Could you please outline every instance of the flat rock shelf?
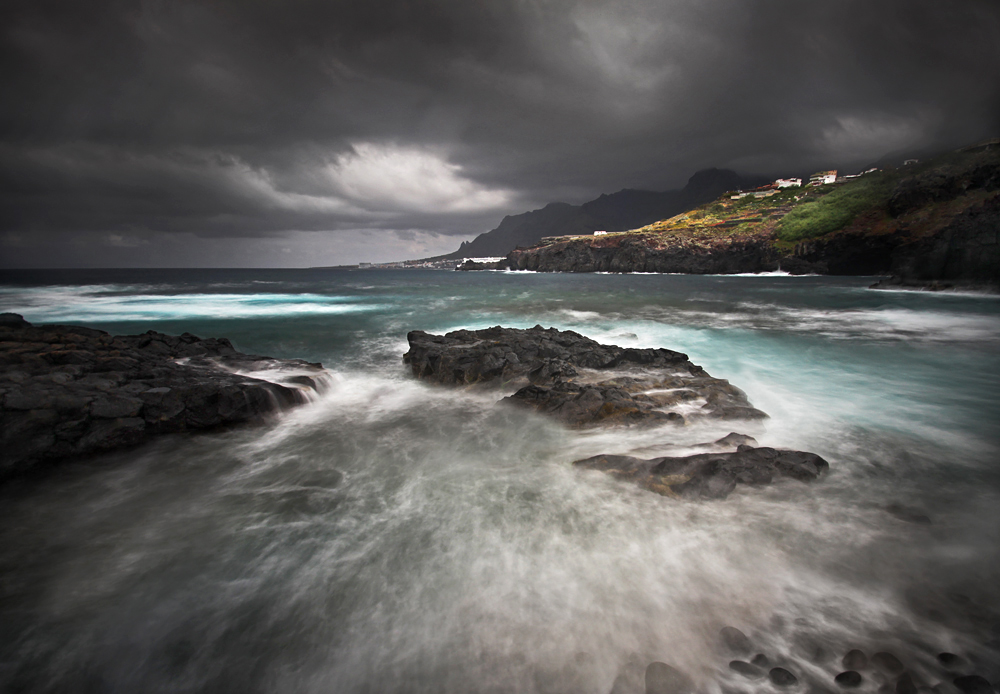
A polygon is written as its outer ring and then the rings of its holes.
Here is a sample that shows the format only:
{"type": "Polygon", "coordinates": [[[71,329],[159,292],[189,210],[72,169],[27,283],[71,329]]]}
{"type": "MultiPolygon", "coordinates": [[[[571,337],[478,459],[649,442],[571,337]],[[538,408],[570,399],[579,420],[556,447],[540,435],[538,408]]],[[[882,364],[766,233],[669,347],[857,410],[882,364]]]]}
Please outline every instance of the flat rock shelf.
{"type": "Polygon", "coordinates": [[[666,349],[636,349],[601,344],[575,332],[537,326],[524,330],[498,326],[476,331],[458,330],[442,336],[414,330],[407,335],[410,349],[403,357],[417,378],[445,385],[489,385],[517,389],[506,401],[541,411],[571,426],[584,427],[617,424],[632,425],[678,422],[700,417],[727,419],[762,419],[768,416],[750,405],[745,393],[725,380],[711,377],[705,370],[689,361],[686,354],[666,349]]]}
{"type": "MultiPolygon", "coordinates": [[[[493,327],[477,331],[457,330],[442,336],[414,330],[408,334],[409,350],[403,357],[416,378],[443,385],[496,387],[515,391],[502,402],[534,409],[575,428],[680,424],[702,418],[730,420],[760,420],[768,416],[751,405],[745,393],[725,380],[712,377],[682,353],[662,348],[638,349],[604,345],[574,332],[538,326],[528,329],[493,327]]],[[[757,446],[754,438],[735,433],[703,446],[708,452],[685,457],[664,457],[647,460],[621,455],[602,454],[573,463],[579,467],[604,471],[665,496],[724,498],[739,484],[764,485],[781,476],[811,482],[828,469],[828,462],[816,454],[757,446]]]]}
{"type": "Polygon", "coordinates": [[[140,335],[116,336],[91,328],[57,325],[33,326],[17,314],[1,314],[0,323],[0,480],[52,461],[132,446],[161,434],[209,429],[261,420],[268,415],[308,401],[329,377],[321,365],[298,360],[284,360],[239,353],[226,338],[202,339],[187,333],[177,337],[151,331],[140,335]]]}

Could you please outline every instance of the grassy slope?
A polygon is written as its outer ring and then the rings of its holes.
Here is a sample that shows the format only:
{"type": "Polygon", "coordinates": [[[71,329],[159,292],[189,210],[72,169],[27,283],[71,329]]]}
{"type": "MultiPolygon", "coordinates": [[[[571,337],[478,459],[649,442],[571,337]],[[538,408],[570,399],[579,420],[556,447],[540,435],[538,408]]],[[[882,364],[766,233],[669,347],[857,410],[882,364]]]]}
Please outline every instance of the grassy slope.
{"type": "MultiPolygon", "coordinates": [[[[728,194],[713,202],[690,211],[640,228],[599,237],[585,237],[593,246],[616,245],[624,236],[642,236],[645,243],[655,247],[696,245],[703,246],[753,238],[768,238],[780,252],[788,253],[801,241],[841,233],[879,234],[892,233],[904,225],[914,234],[931,233],[945,225],[952,216],[985,199],[989,195],[983,191],[972,192],[944,202],[927,205],[897,218],[891,217],[886,206],[902,180],[914,177],[926,178],[955,176],[985,162],[1000,160],[1000,151],[995,149],[985,153],[953,152],[915,165],[876,171],[842,183],[813,187],[783,189],[771,196],[763,198],[747,197],[733,201],[728,194]]],[[[574,237],[561,237],[558,241],[569,240],[574,237]]]]}

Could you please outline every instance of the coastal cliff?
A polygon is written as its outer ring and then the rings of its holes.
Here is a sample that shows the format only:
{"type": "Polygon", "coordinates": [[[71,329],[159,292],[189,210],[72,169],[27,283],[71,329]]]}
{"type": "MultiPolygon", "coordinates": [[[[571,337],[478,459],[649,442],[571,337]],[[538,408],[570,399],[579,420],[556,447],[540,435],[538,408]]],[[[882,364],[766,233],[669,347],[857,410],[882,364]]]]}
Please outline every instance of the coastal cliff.
{"type": "Polygon", "coordinates": [[[566,235],[511,252],[497,267],[547,272],[643,272],[722,274],[784,270],[794,274],[893,275],[880,286],[971,287],[1000,288],[1000,145],[992,144],[950,153],[924,163],[883,170],[874,170],[827,185],[764,190],[742,194],[728,193],[710,203],[671,218],[628,231],[601,235],[566,235]]]}

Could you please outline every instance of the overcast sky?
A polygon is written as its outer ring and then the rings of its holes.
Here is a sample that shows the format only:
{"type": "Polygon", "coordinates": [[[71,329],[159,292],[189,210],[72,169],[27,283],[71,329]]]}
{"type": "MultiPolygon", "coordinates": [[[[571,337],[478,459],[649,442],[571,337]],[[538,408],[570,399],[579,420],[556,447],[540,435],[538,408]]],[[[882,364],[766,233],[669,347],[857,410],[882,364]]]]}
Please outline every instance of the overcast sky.
{"type": "Polygon", "coordinates": [[[0,267],[145,266],[311,266],[424,257],[449,251],[511,215],[557,200],[576,203],[626,187],[660,190],[681,187],[695,170],[717,165],[746,174],[795,174],[829,166],[858,167],[893,151],[957,146],[1000,134],[1000,2],[980,1],[526,0],[227,0],[207,1],[5,0],[0,6],[0,267]]]}

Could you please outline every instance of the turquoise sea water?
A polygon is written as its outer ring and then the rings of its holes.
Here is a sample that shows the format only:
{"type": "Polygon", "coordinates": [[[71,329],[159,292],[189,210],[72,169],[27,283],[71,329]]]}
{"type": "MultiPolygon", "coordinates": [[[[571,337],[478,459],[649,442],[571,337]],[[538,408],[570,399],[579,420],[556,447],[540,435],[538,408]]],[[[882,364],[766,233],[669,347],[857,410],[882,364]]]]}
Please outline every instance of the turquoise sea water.
{"type": "MultiPolygon", "coordinates": [[[[757,649],[800,675],[801,688],[830,688],[846,649],[892,650],[926,687],[947,680],[933,658],[940,650],[960,653],[996,683],[1000,669],[1000,297],[868,290],[871,278],[603,275],[422,271],[155,270],[8,272],[0,279],[0,311],[17,311],[33,322],[83,324],[122,334],[152,330],[228,337],[244,352],[321,361],[333,374],[333,387],[318,400],[262,428],[160,440],[144,448],[71,464],[42,480],[19,481],[0,490],[0,688],[29,691],[436,692],[607,692],[627,668],[661,659],[685,670],[710,694],[769,688],[740,678],[714,649],[718,629],[730,623],[751,635],[757,649]],[[604,343],[674,349],[746,391],[752,403],[772,416],[764,423],[723,423],[647,430],[569,431],[536,415],[495,406],[501,392],[439,389],[414,382],[401,363],[407,331],[537,325],[574,330],[604,343]],[[568,465],[572,460],[600,453],[684,454],[733,430],[754,435],[762,444],[815,451],[831,462],[831,474],[813,486],[789,482],[762,489],[739,488],[726,502],[677,502],[568,465]],[[892,503],[931,518],[930,524],[908,522],[885,510],[892,503]]],[[[882,683],[870,676],[861,690],[875,692],[882,683]]]]}

